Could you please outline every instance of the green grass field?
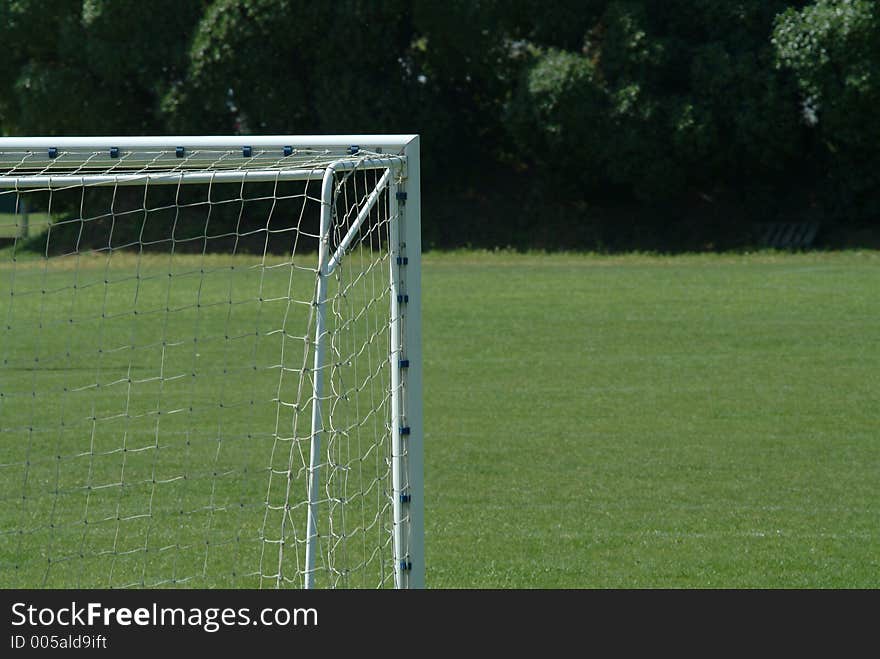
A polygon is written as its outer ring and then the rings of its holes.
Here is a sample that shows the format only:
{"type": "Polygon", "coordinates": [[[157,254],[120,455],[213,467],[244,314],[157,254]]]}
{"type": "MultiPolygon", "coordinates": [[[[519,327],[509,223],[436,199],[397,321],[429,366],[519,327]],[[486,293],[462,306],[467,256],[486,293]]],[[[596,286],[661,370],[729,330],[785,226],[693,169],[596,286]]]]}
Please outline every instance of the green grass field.
{"type": "MultiPolygon", "coordinates": [[[[874,252],[728,255],[618,256],[462,252],[425,255],[423,273],[427,582],[434,588],[725,587],[879,587],[880,570],[880,254],[874,252]]],[[[6,320],[0,405],[0,585],[129,585],[258,586],[261,526],[276,528],[281,520],[264,522],[267,468],[278,460],[272,456],[279,336],[252,337],[253,329],[278,323],[284,304],[222,304],[232,291],[255,291],[261,274],[267,300],[282,297],[288,282],[282,269],[261,271],[242,256],[233,272],[219,257],[209,257],[211,289],[202,293],[217,305],[175,314],[145,313],[164,307],[166,265],[146,259],[137,307],[132,304],[133,259],[118,258],[109,288],[99,258],[45,274],[38,261],[9,267],[8,249],[0,257],[0,317],[6,320]],[[160,419],[156,400],[184,401],[160,419]],[[102,391],[74,390],[80,382],[103,383],[102,391]],[[73,272],[79,277],[76,306],[70,303],[73,272]],[[187,381],[197,361],[203,378],[187,381]],[[75,323],[42,323],[49,315],[75,323]],[[116,352],[83,349],[98,343],[116,352]],[[124,347],[140,346],[134,360],[124,347]],[[134,324],[131,308],[145,311],[134,324]],[[197,442],[192,428],[206,430],[197,442]]],[[[171,306],[188,307],[201,278],[199,257],[177,259],[171,306]]]]}
{"type": "MultiPolygon", "coordinates": [[[[0,240],[5,239],[14,239],[22,236],[23,232],[23,220],[22,216],[11,213],[6,213],[0,212],[0,240]]],[[[28,235],[32,236],[44,232],[51,223],[51,217],[46,213],[29,213],[27,217],[27,223],[28,235]]]]}
{"type": "Polygon", "coordinates": [[[877,587],[880,583],[880,489],[880,255],[873,253],[651,257],[529,256],[467,254],[429,259],[425,271],[425,339],[429,577],[433,586],[554,587],[877,587]]]}

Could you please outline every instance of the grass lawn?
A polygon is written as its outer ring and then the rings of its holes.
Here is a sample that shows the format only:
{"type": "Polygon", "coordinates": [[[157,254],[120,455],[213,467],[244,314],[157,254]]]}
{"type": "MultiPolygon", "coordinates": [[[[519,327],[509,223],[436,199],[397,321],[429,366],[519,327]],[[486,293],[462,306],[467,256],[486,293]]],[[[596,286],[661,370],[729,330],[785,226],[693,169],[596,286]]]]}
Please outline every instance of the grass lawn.
{"type": "Polygon", "coordinates": [[[880,576],[880,253],[651,257],[544,256],[464,253],[427,259],[424,274],[425,381],[429,584],[444,587],[878,587],[880,576]]]}
{"type": "MultiPolygon", "coordinates": [[[[23,223],[26,221],[23,216],[12,213],[6,213],[0,212],[0,240],[11,240],[22,236],[24,229],[23,223]]],[[[28,235],[35,235],[41,233],[46,230],[51,223],[51,217],[46,213],[32,213],[26,215],[28,235]]]]}
{"type": "MultiPolygon", "coordinates": [[[[880,254],[874,252],[658,256],[548,255],[468,252],[426,254],[423,271],[427,580],[430,587],[879,587],[880,581],[880,254]]],[[[4,321],[0,391],[0,586],[256,586],[278,569],[267,556],[267,542],[282,537],[283,513],[265,506],[280,496],[268,480],[289,458],[276,452],[279,418],[274,398],[297,398],[278,378],[283,336],[270,333],[283,322],[290,276],[285,268],[259,268],[253,259],[186,256],[169,262],[121,255],[107,271],[103,258],[63,259],[48,273],[38,260],[10,265],[9,248],[0,253],[0,316],[4,321]]],[[[298,273],[293,288],[307,291],[309,274],[298,273]]]]}

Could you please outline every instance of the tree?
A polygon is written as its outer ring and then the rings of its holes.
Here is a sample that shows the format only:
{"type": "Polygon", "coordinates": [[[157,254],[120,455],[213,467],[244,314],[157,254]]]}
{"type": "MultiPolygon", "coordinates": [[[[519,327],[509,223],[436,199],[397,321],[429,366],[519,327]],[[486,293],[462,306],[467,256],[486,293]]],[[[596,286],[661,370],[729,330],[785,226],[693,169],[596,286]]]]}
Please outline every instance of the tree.
{"type": "Polygon", "coordinates": [[[880,100],[880,13],[872,0],[817,0],[799,11],[790,9],[778,17],[773,36],[779,66],[793,73],[801,92],[801,113],[803,122],[812,129],[818,146],[814,153],[826,172],[821,189],[828,214],[842,217],[876,220],[880,207],[880,128],[876,119],[876,109],[880,100]]]}
{"type": "Polygon", "coordinates": [[[644,200],[678,200],[692,188],[709,194],[726,187],[745,197],[756,192],[756,181],[779,181],[789,176],[791,163],[797,160],[801,128],[791,107],[795,90],[774,68],[769,36],[775,13],[787,3],[759,1],[731,3],[709,0],[657,3],[628,0],[608,1],[594,24],[585,29],[580,47],[566,50],[533,43],[532,58],[509,105],[510,127],[517,139],[528,144],[541,169],[560,162],[580,172],[580,189],[627,189],[644,200]]]}
{"type": "Polygon", "coordinates": [[[0,5],[0,40],[4,45],[4,56],[0,65],[0,123],[6,132],[20,134],[138,134],[162,131],[165,125],[159,102],[167,90],[182,74],[190,34],[203,9],[204,3],[198,0],[84,0],[78,3],[65,0],[11,0],[0,5]]]}
{"type": "Polygon", "coordinates": [[[427,243],[528,244],[541,227],[549,242],[582,244],[589,230],[567,231],[587,218],[584,209],[595,203],[641,205],[659,233],[685,209],[702,205],[704,215],[716,215],[715,200],[724,198],[738,224],[790,215],[818,195],[832,214],[870,216],[880,211],[879,126],[871,115],[880,95],[877,10],[871,0],[563,0],[549,4],[544,0],[415,0],[311,2],[288,0],[10,0],[0,4],[0,34],[7,55],[0,63],[0,127],[14,134],[164,133],[322,133],[417,132],[423,135],[427,243]],[[548,212],[547,199],[562,207],[548,212]]]}
{"type": "Polygon", "coordinates": [[[410,39],[410,15],[408,4],[400,0],[380,3],[347,0],[331,3],[301,3],[284,0],[217,0],[208,7],[196,28],[187,55],[187,76],[176,83],[163,100],[163,108],[175,128],[226,131],[240,130],[258,133],[351,133],[416,131],[401,106],[408,72],[400,58],[410,39]]]}

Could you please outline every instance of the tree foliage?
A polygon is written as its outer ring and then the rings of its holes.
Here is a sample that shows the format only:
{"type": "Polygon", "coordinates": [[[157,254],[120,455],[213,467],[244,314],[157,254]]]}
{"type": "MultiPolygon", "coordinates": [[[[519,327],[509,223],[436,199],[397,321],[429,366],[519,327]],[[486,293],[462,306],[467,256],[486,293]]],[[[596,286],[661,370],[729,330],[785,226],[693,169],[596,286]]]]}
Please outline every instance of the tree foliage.
{"type": "Polygon", "coordinates": [[[399,116],[405,70],[399,54],[407,48],[411,33],[408,4],[399,0],[377,3],[343,0],[332,3],[303,3],[286,0],[217,0],[207,8],[193,35],[188,53],[188,73],[165,98],[163,108],[172,123],[184,127],[202,124],[219,131],[228,131],[236,127],[259,133],[364,132],[385,131],[399,116]]]}
{"type": "Polygon", "coordinates": [[[666,2],[660,7],[654,2],[612,1],[585,33],[579,49],[561,51],[539,45],[512,104],[512,130],[523,139],[541,142],[533,147],[542,165],[570,160],[573,153],[590,162],[580,171],[599,188],[627,189],[644,200],[676,200],[692,189],[707,192],[729,187],[745,193],[753,180],[784,177],[797,153],[799,120],[789,109],[794,90],[774,68],[769,33],[774,13],[783,3],[763,2],[666,2]]]}
{"type": "MultiPolygon", "coordinates": [[[[437,244],[535,242],[574,244],[596,243],[594,228],[583,228],[597,206],[623,204],[642,209],[611,227],[623,235],[632,217],[649,217],[663,232],[699,201],[725,199],[738,210],[730,221],[738,226],[819,209],[828,217],[871,218],[878,212],[880,126],[871,116],[880,95],[880,20],[873,0],[561,0],[551,3],[534,0],[415,0],[311,2],[280,0],[11,0],[0,5],[0,38],[8,48],[0,66],[0,126],[7,134],[418,132],[423,135],[428,241],[437,244]]],[[[722,212],[714,202],[700,201],[703,219],[722,212]]]]}
{"type": "Polygon", "coordinates": [[[204,4],[197,0],[84,0],[78,3],[67,0],[11,0],[0,4],[0,43],[4,43],[4,56],[0,61],[0,125],[9,134],[136,134],[162,131],[166,125],[159,103],[169,87],[182,76],[190,36],[202,13],[204,4]]]}
{"type": "Polygon", "coordinates": [[[829,211],[860,219],[875,219],[880,210],[880,125],[876,120],[876,109],[880,103],[880,11],[872,0],[817,0],[799,11],[790,9],[778,17],[773,36],[779,66],[792,72],[801,91],[801,112],[805,123],[811,127],[820,146],[816,155],[825,164],[828,175],[824,193],[829,211]]]}

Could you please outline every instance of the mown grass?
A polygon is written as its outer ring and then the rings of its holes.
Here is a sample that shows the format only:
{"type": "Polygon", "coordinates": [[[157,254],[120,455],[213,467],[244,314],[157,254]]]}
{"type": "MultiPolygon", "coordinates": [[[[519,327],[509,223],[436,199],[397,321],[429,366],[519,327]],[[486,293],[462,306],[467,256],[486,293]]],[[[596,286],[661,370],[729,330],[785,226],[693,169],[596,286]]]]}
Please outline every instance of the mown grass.
{"type": "MultiPolygon", "coordinates": [[[[0,583],[9,586],[275,586],[279,574],[302,583],[312,383],[314,254],[289,259],[93,252],[45,260],[28,253],[10,257],[0,270],[3,288],[2,377],[0,381],[0,500],[0,583]]],[[[387,497],[380,515],[372,510],[390,476],[384,459],[388,432],[382,423],[388,404],[387,362],[387,268],[381,262],[348,285],[343,299],[330,283],[332,328],[338,305],[360,305],[328,343],[325,392],[340,391],[343,399],[324,404],[324,422],[340,431],[326,434],[322,484],[325,542],[337,545],[340,566],[345,552],[359,553],[353,573],[334,576],[341,585],[379,584],[390,580],[388,539],[381,529],[390,524],[387,497]],[[356,409],[376,410],[355,423],[356,409]],[[356,348],[359,354],[354,367],[347,356],[356,348]]],[[[330,579],[331,558],[325,552],[321,578],[330,579]]]]}
{"type": "Polygon", "coordinates": [[[424,279],[429,582],[434,586],[529,587],[874,587],[880,584],[880,490],[880,256],[876,253],[587,256],[464,252],[426,260],[424,279]]]}
{"type": "MultiPolygon", "coordinates": [[[[425,255],[423,274],[427,580],[430,587],[877,587],[880,583],[880,436],[880,254],[875,252],[617,256],[463,251],[425,255]]],[[[0,585],[135,585],[254,586],[274,571],[265,557],[266,538],[279,538],[282,515],[266,515],[269,469],[281,469],[289,455],[275,456],[280,337],[266,331],[281,324],[290,271],[261,267],[250,257],[178,256],[171,267],[159,257],[121,256],[108,271],[100,254],[62,262],[48,275],[39,258],[10,265],[7,250],[0,273],[0,317],[4,318],[0,466],[0,585]],[[197,294],[217,303],[193,308],[197,294]],[[261,285],[272,302],[256,303],[261,285]]],[[[308,292],[311,274],[298,272],[295,290],[308,292]]]]}
{"type": "Polygon", "coordinates": [[[37,235],[45,231],[51,223],[51,216],[46,213],[30,213],[26,216],[13,213],[6,213],[0,212],[0,240],[10,240],[22,237],[25,233],[25,227],[29,236],[37,235]]]}

